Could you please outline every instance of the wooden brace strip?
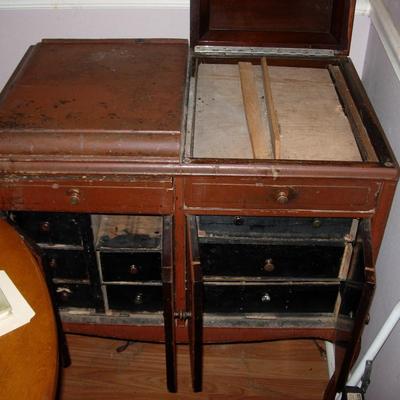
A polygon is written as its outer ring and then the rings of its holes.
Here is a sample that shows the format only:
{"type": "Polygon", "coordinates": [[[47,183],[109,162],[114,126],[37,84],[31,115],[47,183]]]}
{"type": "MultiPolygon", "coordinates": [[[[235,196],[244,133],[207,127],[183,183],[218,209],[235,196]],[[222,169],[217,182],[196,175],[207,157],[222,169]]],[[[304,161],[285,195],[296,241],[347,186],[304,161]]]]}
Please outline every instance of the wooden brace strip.
{"type": "Polygon", "coordinates": [[[379,161],[362,120],[342,74],[339,66],[329,65],[329,70],[336,87],[339,96],[344,108],[346,114],[348,118],[361,155],[364,161],[377,162],[379,161]]]}
{"type": "Polygon", "coordinates": [[[273,100],[271,84],[267,62],[265,56],[261,60],[262,71],[266,105],[267,109],[269,125],[274,156],[275,159],[281,159],[281,151],[280,130],[276,111],[273,100]]]}
{"type": "Polygon", "coordinates": [[[242,92],[246,118],[251,141],[254,158],[259,159],[264,159],[268,158],[268,153],[265,141],[266,136],[265,129],[262,118],[260,103],[252,64],[247,62],[239,62],[239,68],[242,92]]]}

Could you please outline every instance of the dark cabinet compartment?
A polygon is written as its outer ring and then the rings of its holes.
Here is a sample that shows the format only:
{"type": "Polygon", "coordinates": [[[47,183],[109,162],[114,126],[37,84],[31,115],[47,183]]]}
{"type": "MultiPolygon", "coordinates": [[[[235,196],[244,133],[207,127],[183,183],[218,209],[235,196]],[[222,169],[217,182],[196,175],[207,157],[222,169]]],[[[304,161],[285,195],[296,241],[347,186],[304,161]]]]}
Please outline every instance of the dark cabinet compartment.
{"type": "Polygon", "coordinates": [[[46,264],[50,271],[50,275],[54,278],[59,279],[89,279],[83,251],[79,250],[67,250],[59,249],[55,250],[49,249],[44,249],[43,253],[46,260],[46,264]]]}
{"type": "Polygon", "coordinates": [[[253,285],[249,284],[235,285],[210,285],[204,284],[204,312],[209,313],[222,313],[226,314],[245,313],[329,313],[333,312],[338,292],[338,285],[317,285],[313,284],[297,285],[253,285]]]}
{"type": "Polygon", "coordinates": [[[95,303],[90,285],[86,284],[72,284],[70,283],[66,284],[55,284],[56,300],[57,306],[61,308],[75,307],[78,308],[95,308],[95,303]]]}
{"type": "Polygon", "coordinates": [[[33,240],[38,243],[75,245],[79,246],[82,245],[82,237],[80,225],[82,219],[89,218],[89,217],[83,214],[79,215],[70,213],[41,213],[19,212],[13,213],[13,218],[16,224],[33,240]]]}
{"type": "Polygon", "coordinates": [[[132,253],[112,252],[113,253],[102,252],[99,254],[103,277],[103,281],[107,282],[118,281],[139,281],[156,280],[161,281],[161,254],[158,252],[132,253]]]}
{"type": "Polygon", "coordinates": [[[344,218],[312,218],[217,216],[199,216],[192,221],[198,221],[194,233],[197,237],[200,262],[203,276],[208,279],[219,276],[232,277],[312,279],[319,279],[338,278],[347,241],[352,239],[352,232],[353,220],[344,218]]]}
{"type": "Polygon", "coordinates": [[[270,277],[325,278],[337,278],[343,254],[343,247],[313,245],[303,246],[267,245],[251,244],[222,244],[200,243],[199,247],[203,276],[215,276],[219,275],[228,276],[270,277]]]}
{"type": "Polygon", "coordinates": [[[331,243],[338,242],[342,242],[345,235],[351,230],[352,218],[306,218],[268,217],[228,216],[198,216],[198,223],[200,241],[211,242],[243,240],[257,240],[263,242],[271,242],[278,243],[282,241],[301,241],[303,244],[309,241],[327,242],[331,243]]]}
{"type": "Polygon", "coordinates": [[[107,285],[107,294],[110,309],[115,310],[139,312],[146,311],[151,312],[162,311],[163,307],[162,292],[162,286],[148,286],[142,285],[138,286],[134,285],[107,285]]]}

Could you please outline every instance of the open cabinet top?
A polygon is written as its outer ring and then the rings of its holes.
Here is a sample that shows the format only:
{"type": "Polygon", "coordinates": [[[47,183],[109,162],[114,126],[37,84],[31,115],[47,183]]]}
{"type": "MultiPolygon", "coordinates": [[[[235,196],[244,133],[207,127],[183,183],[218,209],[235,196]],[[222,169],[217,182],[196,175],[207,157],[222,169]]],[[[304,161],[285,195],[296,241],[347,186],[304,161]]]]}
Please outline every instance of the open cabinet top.
{"type": "Polygon", "coordinates": [[[68,170],[112,174],[119,168],[131,171],[138,169],[141,174],[178,174],[184,169],[191,173],[197,162],[211,166],[222,163],[247,165],[275,161],[290,161],[291,166],[298,162],[320,163],[335,162],[360,165],[366,161],[375,166],[396,167],[396,163],[379,124],[350,60],[343,56],[328,57],[302,56],[267,56],[270,82],[266,86],[261,55],[201,55],[190,53],[187,40],[167,39],[66,40],[44,40],[29,49],[0,95],[0,165],[3,171],[17,172],[38,170],[42,173],[68,170]],[[245,88],[250,85],[242,83],[239,64],[246,64],[256,81],[253,99],[258,103],[264,132],[263,145],[269,147],[263,157],[254,157],[246,106],[253,100],[245,99],[245,88]],[[270,124],[274,114],[280,129],[281,157],[276,157],[270,124]],[[268,111],[265,91],[269,86],[276,113],[268,111]]]}
{"type": "Polygon", "coordinates": [[[325,49],[340,54],[348,54],[350,45],[356,0],[212,0],[191,0],[191,46],[234,46],[282,48],[325,49]]]}

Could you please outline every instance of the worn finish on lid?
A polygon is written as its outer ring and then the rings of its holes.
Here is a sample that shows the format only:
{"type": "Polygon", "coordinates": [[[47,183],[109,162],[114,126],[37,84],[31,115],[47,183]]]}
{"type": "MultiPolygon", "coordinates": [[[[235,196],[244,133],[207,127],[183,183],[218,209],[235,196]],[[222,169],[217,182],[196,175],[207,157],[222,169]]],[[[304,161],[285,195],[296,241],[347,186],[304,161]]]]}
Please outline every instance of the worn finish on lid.
{"type": "Polygon", "coordinates": [[[179,159],[187,58],[187,42],[183,40],[46,40],[31,48],[3,92],[0,98],[0,154],[24,155],[123,156],[137,158],[150,157],[179,159]]]}
{"type": "Polygon", "coordinates": [[[356,0],[213,0],[191,0],[191,46],[202,45],[247,46],[327,49],[348,55],[356,0]]]}

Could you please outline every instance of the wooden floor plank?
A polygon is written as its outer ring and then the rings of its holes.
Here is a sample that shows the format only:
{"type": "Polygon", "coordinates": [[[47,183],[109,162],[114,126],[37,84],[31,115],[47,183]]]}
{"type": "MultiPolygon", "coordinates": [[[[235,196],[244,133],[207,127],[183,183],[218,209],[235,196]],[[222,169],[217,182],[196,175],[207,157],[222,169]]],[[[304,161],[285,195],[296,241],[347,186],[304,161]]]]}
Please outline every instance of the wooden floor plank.
{"type": "Polygon", "coordinates": [[[320,400],[327,381],[326,361],[314,341],[301,340],[227,345],[206,345],[204,353],[204,390],[200,393],[192,393],[191,386],[188,350],[187,346],[178,346],[178,393],[173,394],[166,392],[164,346],[159,344],[135,343],[121,353],[116,352],[116,348],[125,342],[116,340],[96,338],[74,335],[67,335],[72,359],[72,366],[64,370],[61,389],[61,400],[83,399],[88,400],[123,400],[127,399],[144,400],[160,399],[171,400],[222,400],[229,396],[229,400],[278,400],[297,399],[320,400]]]}

